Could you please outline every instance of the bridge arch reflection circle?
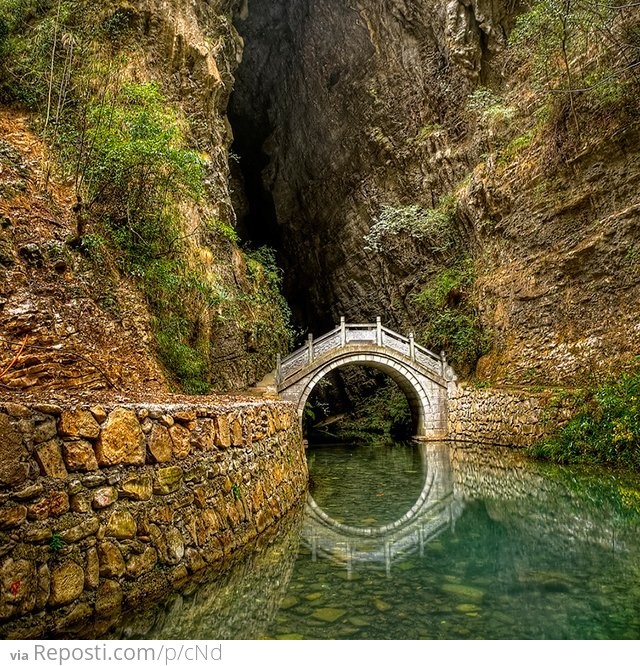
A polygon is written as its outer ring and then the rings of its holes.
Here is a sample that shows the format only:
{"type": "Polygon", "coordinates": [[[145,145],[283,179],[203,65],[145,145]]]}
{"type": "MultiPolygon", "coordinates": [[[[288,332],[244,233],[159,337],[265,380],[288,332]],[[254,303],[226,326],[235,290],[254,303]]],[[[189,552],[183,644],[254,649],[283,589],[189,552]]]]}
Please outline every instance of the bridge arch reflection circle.
{"type": "Polygon", "coordinates": [[[417,549],[421,552],[425,544],[453,525],[462,512],[464,505],[462,501],[455,497],[453,490],[453,477],[447,444],[439,442],[423,442],[419,444],[424,476],[422,491],[412,507],[403,515],[394,521],[380,527],[356,527],[341,522],[331,517],[317,503],[310,493],[307,498],[303,537],[314,558],[328,558],[346,565],[349,571],[357,561],[384,563],[388,572],[394,561],[401,560],[417,549]]]}

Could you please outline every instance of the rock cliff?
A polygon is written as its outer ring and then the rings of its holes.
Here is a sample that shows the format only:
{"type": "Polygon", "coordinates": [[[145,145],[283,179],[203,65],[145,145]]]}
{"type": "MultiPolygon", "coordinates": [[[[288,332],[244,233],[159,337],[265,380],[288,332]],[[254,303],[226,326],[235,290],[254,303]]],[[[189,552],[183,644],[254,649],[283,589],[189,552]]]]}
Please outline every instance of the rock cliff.
{"type": "Polygon", "coordinates": [[[3,109],[0,154],[2,170],[0,292],[0,373],[7,389],[33,392],[71,389],[166,390],[167,386],[201,392],[211,388],[231,391],[255,382],[273,367],[276,351],[287,349],[286,310],[278,299],[274,274],[259,256],[240,250],[229,188],[228,151],[232,133],[225,113],[233,82],[233,72],[241,58],[242,42],[230,21],[234,2],[141,1],[112,3],[96,11],[94,3],[60,4],[57,10],[43,6],[31,11],[25,2],[11,9],[0,4],[0,20],[7,30],[0,47],[14,59],[1,67],[3,109]],[[105,126],[95,124],[95,109],[109,109],[123,86],[151,84],[160,91],[159,119],[177,117],[186,146],[204,168],[204,189],[196,199],[174,202],[167,230],[155,235],[161,247],[142,262],[138,259],[149,249],[137,240],[147,232],[130,224],[134,243],[121,242],[128,226],[99,210],[97,195],[78,185],[76,162],[90,165],[98,157],[94,146],[105,126]],[[43,75],[30,85],[21,74],[29,68],[43,75]],[[83,236],[76,237],[82,214],[83,236]]]}
{"type": "Polygon", "coordinates": [[[251,140],[259,142],[263,160],[256,167],[263,188],[262,199],[274,213],[262,219],[280,241],[286,293],[299,323],[321,334],[344,314],[350,321],[370,321],[378,314],[391,327],[419,332],[426,325],[418,295],[457,254],[474,260],[473,302],[493,344],[480,362],[476,375],[499,384],[571,384],[585,375],[624,367],[639,348],[638,198],[633,185],[638,175],[637,115],[609,100],[598,106],[571,94],[571,106],[583,104],[580,137],[569,140],[571,118],[567,93],[548,102],[533,79],[532,62],[544,45],[531,39],[517,54],[508,40],[525,5],[516,1],[358,1],[337,6],[326,0],[250,1],[248,13],[235,19],[246,45],[230,106],[235,126],[242,131],[252,119],[251,140]],[[411,205],[446,213],[448,242],[409,233],[390,234],[382,251],[373,251],[367,239],[385,207],[405,208],[411,205]]]}
{"type": "MultiPolygon", "coordinates": [[[[64,174],[44,172],[37,155],[45,152],[16,110],[3,114],[2,167],[2,369],[11,364],[24,341],[26,351],[3,376],[4,383],[19,389],[165,386],[161,364],[187,367],[167,374],[171,384],[201,375],[209,388],[232,389],[252,383],[271,368],[274,354],[287,348],[286,317],[274,291],[278,272],[241,247],[275,246],[284,275],[284,291],[300,328],[323,334],[342,314],[352,321],[368,321],[381,314],[384,324],[420,335],[432,322],[425,293],[442,272],[470,259],[474,269],[445,295],[447,308],[466,302],[491,342],[474,345],[483,354],[475,374],[497,384],[572,384],[584,375],[620,369],[639,349],[638,307],[640,296],[637,181],[639,162],[637,105],[597,81],[598,104],[586,92],[549,95],[535,82],[536,59],[544,49],[533,39],[517,52],[509,38],[527,7],[516,0],[391,0],[336,3],[325,0],[217,0],[209,2],[140,0],[115,3],[93,15],[93,3],[81,3],[60,29],[64,38],[55,54],[57,86],[64,90],[66,57],[79,66],[77,41],[91,22],[126,82],[158,82],[168,103],[185,119],[187,146],[200,156],[206,172],[204,197],[179,206],[181,289],[148,295],[135,271],[123,272],[116,253],[92,264],[67,245],[75,227],[73,190],[64,174]],[[161,322],[162,304],[183,306],[184,321],[161,322]],[[430,233],[411,231],[416,218],[430,233]]],[[[607,28],[621,33],[629,57],[637,55],[637,11],[631,8],[607,28]]],[[[2,96],[16,95],[16,70],[4,65],[2,96]]],[[[43,90],[30,118],[41,131],[47,95],[43,90]]],[[[39,24],[37,12],[24,19],[28,38],[39,24]]],[[[599,60],[602,53],[590,51],[570,63],[599,60]]]]}

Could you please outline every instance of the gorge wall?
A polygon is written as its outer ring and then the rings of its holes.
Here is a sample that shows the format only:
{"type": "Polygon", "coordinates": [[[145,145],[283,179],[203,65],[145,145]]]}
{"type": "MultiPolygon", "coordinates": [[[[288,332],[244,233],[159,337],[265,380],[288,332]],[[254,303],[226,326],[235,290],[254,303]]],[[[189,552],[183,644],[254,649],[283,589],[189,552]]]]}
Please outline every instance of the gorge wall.
{"type": "Polygon", "coordinates": [[[306,460],[296,413],[290,404],[262,401],[219,405],[196,404],[82,405],[5,403],[0,406],[0,478],[2,498],[0,509],[0,632],[5,638],[104,633],[122,611],[166,593],[183,579],[231,556],[287,515],[297,505],[307,486],[306,460]]]}
{"type": "MultiPolygon", "coordinates": [[[[235,2],[138,1],[112,3],[98,9],[92,2],[69,3],[64,0],[57,9],[46,3],[1,4],[0,124],[0,335],[1,388],[20,392],[117,390],[205,392],[243,388],[271,371],[276,352],[287,350],[286,308],[278,295],[275,276],[261,259],[239,247],[229,185],[228,149],[233,136],[225,113],[243,43],[230,21],[235,2]],[[169,119],[185,140],[169,149],[191,150],[204,171],[197,197],[173,196],[165,230],[156,235],[157,248],[144,239],[145,229],[152,232],[162,220],[137,220],[133,226],[104,208],[99,190],[92,194],[84,176],[98,158],[93,143],[105,126],[90,124],[97,108],[128,108],[118,94],[132,84],[157,101],[145,118],[169,119]]],[[[108,159],[101,167],[106,174],[113,166],[108,159]]]]}
{"type": "MultiPolygon", "coordinates": [[[[246,43],[230,106],[233,124],[258,147],[262,158],[251,178],[259,181],[270,211],[267,224],[277,242],[285,272],[285,291],[300,325],[319,335],[332,327],[342,314],[350,321],[373,321],[378,314],[393,330],[422,332],[429,318],[420,305],[420,294],[442,270],[464,256],[473,260],[475,284],[464,296],[471,301],[492,341],[477,367],[478,377],[495,385],[568,385],[627,366],[640,346],[640,265],[637,255],[639,209],[635,182],[639,174],[638,120],[634,104],[586,107],[581,138],[568,140],[571,121],[566,94],[548,102],[531,77],[537,43],[529,42],[525,62],[509,45],[509,37],[526,4],[515,2],[365,0],[338,6],[328,0],[252,1],[235,22],[246,43]],[[415,205],[447,218],[436,234],[389,233],[382,248],[372,249],[367,238],[385,206],[404,208],[415,205]]],[[[241,152],[246,137],[236,143],[241,152]]]]}
{"type": "MultiPolygon", "coordinates": [[[[180,248],[169,270],[162,262],[164,250],[144,269],[126,269],[127,260],[90,213],[82,252],[69,243],[77,223],[76,193],[63,169],[51,168],[51,152],[28,127],[28,118],[41,130],[46,92],[19,90],[25,79],[4,65],[2,94],[14,107],[3,112],[0,283],[3,368],[25,343],[24,353],[3,376],[3,384],[22,391],[144,387],[230,390],[251,384],[271,369],[276,352],[285,352],[290,336],[285,305],[277,295],[278,270],[254,250],[264,244],[275,247],[284,278],[284,290],[297,327],[321,335],[344,315],[351,321],[372,321],[379,314],[394,331],[415,331],[418,341],[433,320],[423,295],[442,272],[469,259],[474,279],[447,295],[447,306],[466,302],[491,342],[480,341],[476,376],[495,385],[569,385],[628,365],[639,346],[638,204],[635,185],[639,170],[637,105],[614,100],[583,112],[580,136],[573,136],[567,96],[550,101],[536,86],[530,65],[509,43],[517,19],[527,9],[523,2],[366,0],[338,6],[326,0],[196,2],[143,0],[106,7],[95,17],[93,3],[80,3],[59,28],[78,42],[75,52],[55,51],[53,84],[65,87],[65,57],[81,70],[80,43],[91,24],[124,81],[158,83],[169,106],[183,114],[187,146],[201,156],[206,172],[204,194],[198,201],[181,201],[177,216],[180,248]],[[430,232],[394,228],[373,243],[371,235],[387,209],[406,216],[417,207],[434,225],[430,232]],[[16,111],[16,100],[29,99],[37,114],[16,111]],[[128,359],[126,364],[110,362],[109,354],[128,359]]],[[[37,45],[38,27],[51,16],[27,14],[20,30],[37,45]]],[[[169,239],[168,255],[178,247],[169,239]]]]}

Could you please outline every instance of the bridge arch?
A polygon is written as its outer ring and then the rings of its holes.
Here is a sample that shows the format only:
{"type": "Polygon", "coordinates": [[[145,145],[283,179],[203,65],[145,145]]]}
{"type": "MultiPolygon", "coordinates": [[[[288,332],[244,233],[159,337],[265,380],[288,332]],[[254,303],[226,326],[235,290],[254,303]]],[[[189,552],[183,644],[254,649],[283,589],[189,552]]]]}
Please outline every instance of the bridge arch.
{"type": "Polygon", "coordinates": [[[412,369],[401,362],[390,358],[384,354],[372,352],[355,355],[349,353],[329,360],[323,365],[316,369],[314,373],[309,376],[305,387],[301,393],[297,405],[298,418],[302,421],[305,406],[314,389],[323,378],[338,368],[350,365],[354,365],[374,368],[394,380],[405,396],[410,407],[413,423],[417,433],[423,432],[426,424],[430,419],[432,408],[427,392],[422,385],[420,379],[412,369]]]}
{"type": "Polygon", "coordinates": [[[340,326],[315,340],[310,335],[306,345],[279,362],[275,373],[277,393],[280,397],[295,403],[301,422],[306,403],[311,393],[320,380],[334,369],[347,365],[362,365],[375,368],[394,379],[407,397],[411,409],[417,436],[440,440],[447,435],[447,415],[448,393],[457,379],[443,354],[439,356],[415,343],[412,335],[405,337],[381,325],[380,318],[373,324],[346,324],[342,317],[340,326]]]}

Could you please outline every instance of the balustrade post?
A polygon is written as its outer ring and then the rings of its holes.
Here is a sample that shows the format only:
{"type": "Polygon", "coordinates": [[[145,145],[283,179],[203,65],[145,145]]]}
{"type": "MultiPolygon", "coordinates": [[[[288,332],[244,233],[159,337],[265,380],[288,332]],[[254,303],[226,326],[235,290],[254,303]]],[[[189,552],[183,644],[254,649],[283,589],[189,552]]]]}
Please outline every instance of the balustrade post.
{"type": "Polygon", "coordinates": [[[309,333],[308,338],[307,344],[308,348],[308,363],[312,363],[314,359],[313,338],[313,334],[309,333]]]}
{"type": "Polygon", "coordinates": [[[341,315],[340,322],[340,346],[343,347],[346,345],[346,326],[345,317],[341,315]]]}
{"type": "Polygon", "coordinates": [[[276,383],[276,387],[280,385],[282,381],[281,353],[277,353],[276,358],[276,373],[275,377],[276,383]]]}
{"type": "Polygon", "coordinates": [[[440,354],[441,362],[441,373],[443,377],[445,376],[445,372],[447,364],[446,357],[444,350],[442,350],[440,354]]]}
{"type": "Polygon", "coordinates": [[[409,342],[410,356],[411,360],[415,361],[416,359],[415,342],[414,338],[414,334],[415,333],[411,332],[408,337],[409,337],[409,342]]]}
{"type": "Polygon", "coordinates": [[[382,332],[381,317],[377,317],[376,320],[376,345],[381,346],[382,346],[382,332]]]}

